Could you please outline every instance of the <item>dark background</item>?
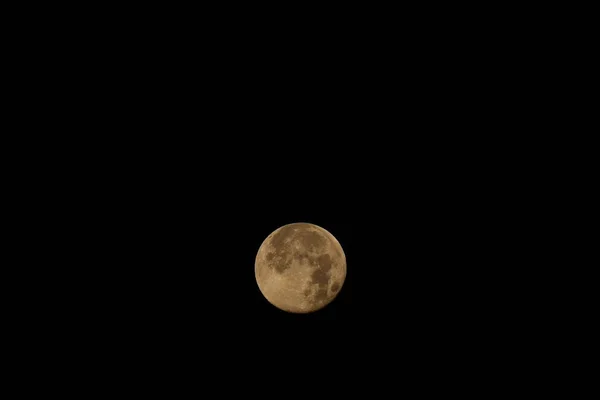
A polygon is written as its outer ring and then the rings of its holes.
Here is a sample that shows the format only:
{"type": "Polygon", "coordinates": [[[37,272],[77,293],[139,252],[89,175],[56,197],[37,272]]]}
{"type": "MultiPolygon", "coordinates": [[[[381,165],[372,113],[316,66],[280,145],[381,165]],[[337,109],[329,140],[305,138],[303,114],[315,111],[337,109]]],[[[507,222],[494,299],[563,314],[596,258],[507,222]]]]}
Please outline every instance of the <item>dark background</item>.
{"type": "MultiPolygon", "coordinates": [[[[92,336],[97,350],[142,367],[175,363],[177,370],[200,361],[225,368],[230,362],[248,369],[256,358],[279,359],[287,352],[294,353],[294,368],[313,363],[313,358],[335,358],[340,365],[352,369],[372,358],[404,356],[414,368],[428,368],[429,359],[444,364],[497,352],[503,345],[497,338],[506,336],[503,309],[511,300],[511,292],[502,290],[502,282],[515,276],[501,249],[511,239],[501,236],[507,222],[499,220],[504,213],[482,183],[487,171],[457,171],[454,152],[437,152],[430,140],[381,139],[371,151],[372,141],[363,141],[364,132],[348,128],[363,147],[359,150],[346,148],[339,141],[326,142],[327,132],[302,136],[300,145],[292,146],[297,137],[274,132],[263,146],[236,147],[237,137],[213,137],[179,140],[177,135],[159,136],[148,156],[138,150],[153,134],[125,149],[120,162],[103,162],[100,176],[83,175],[72,205],[80,212],[75,234],[88,232],[75,241],[77,291],[84,300],[74,302],[82,322],[76,332],[92,336]],[[348,275],[340,294],[329,306],[311,315],[293,315],[276,309],[261,295],[254,277],[254,258],[263,240],[276,228],[291,222],[310,222],[326,228],[341,242],[347,258],[348,275]],[[401,146],[412,146],[412,151],[403,150],[401,146]]],[[[113,149],[132,143],[115,140],[113,149]]]]}
{"type": "Polygon", "coordinates": [[[81,358],[109,361],[112,369],[135,372],[158,371],[186,377],[208,368],[212,373],[253,370],[263,360],[273,367],[269,374],[286,374],[332,363],[349,373],[400,364],[401,373],[425,378],[438,369],[476,374],[477,366],[495,360],[521,332],[503,322],[512,316],[521,279],[520,260],[507,250],[526,246],[527,226],[516,228],[514,207],[530,206],[519,192],[504,187],[535,184],[535,176],[512,180],[513,166],[529,151],[527,142],[511,135],[523,127],[512,116],[525,112],[518,102],[528,95],[512,91],[514,66],[493,50],[496,37],[463,32],[449,38],[444,32],[406,25],[392,36],[382,27],[371,41],[360,33],[309,39],[301,32],[283,37],[272,31],[251,35],[197,28],[199,24],[175,24],[178,29],[126,29],[110,35],[105,28],[84,36],[65,32],[69,40],[38,38],[45,52],[36,53],[47,68],[31,76],[40,95],[31,100],[47,106],[35,119],[59,133],[30,142],[37,151],[56,148],[49,156],[52,167],[37,170],[44,210],[51,218],[43,233],[58,240],[60,266],[51,278],[62,281],[53,294],[63,300],[60,306],[48,305],[52,329],[62,332],[68,342],[81,343],[81,358]],[[347,256],[348,274],[339,296],[325,309],[310,315],[292,315],[276,309],[263,298],[254,279],[254,258],[264,238],[278,227],[293,222],[310,222],[326,228],[339,240],[347,256]]]}

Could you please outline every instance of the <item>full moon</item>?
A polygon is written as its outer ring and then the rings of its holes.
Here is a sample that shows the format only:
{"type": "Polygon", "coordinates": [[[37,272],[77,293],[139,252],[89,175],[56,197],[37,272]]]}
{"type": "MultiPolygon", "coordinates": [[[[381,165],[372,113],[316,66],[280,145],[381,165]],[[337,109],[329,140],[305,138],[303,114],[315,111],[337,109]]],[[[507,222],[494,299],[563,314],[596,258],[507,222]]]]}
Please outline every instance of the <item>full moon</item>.
{"type": "Polygon", "coordinates": [[[272,233],[264,240],[257,253],[255,264],[255,274],[257,283],[261,292],[268,301],[276,307],[282,310],[293,313],[308,313],[316,311],[326,306],[336,297],[343,285],[346,275],[346,260],[345,255],[340,244],[334,236],[322,227],[307,223],[294,223],[280,227],[272,233]]]}

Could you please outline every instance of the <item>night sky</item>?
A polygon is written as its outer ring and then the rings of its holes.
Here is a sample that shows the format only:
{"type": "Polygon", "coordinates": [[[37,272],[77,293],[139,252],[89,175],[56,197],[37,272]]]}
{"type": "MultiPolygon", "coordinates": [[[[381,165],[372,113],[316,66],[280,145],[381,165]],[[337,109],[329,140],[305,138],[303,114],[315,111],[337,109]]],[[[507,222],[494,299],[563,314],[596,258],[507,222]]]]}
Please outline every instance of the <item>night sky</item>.
{"type": "MultiPolygon", "coordinates": [[[[428,48],[403,59],[402,67],[392,65],[393,55],[383,46],[378,50],[367,41],[360,46],[370,50],[368,58],[355,64],[354,42],[346,48],[347,60],[324,50],[314,64],[294,51],[263,67],[264,53],[252,51],[227,60],[228,47],[218,46],[217,58],[179,50],[168,42],[161,44],[173,53],[172,58],[155,61],[161,49],[149,42],[148,49],[123,47],[122,64],[97,64],[99,79],[90,79],[83,67],[77,70],[87,83],[76,93],[94,93],[93,105],[75,100],[67,126],[83,133],[75,138],[45,138],[62,149],[76,148],[69,157],[55,157],[61,173],[41,171],[53,184],[42,196],[55,199],[75,217],[68,242],[74,267],[64,274],[64,281],[77,295],[64,296],[70,320],[84,337],[92,337],[95,350],[116,360],[182,368],[236,364],[254,368],[253,360],[266,360],[274,365],[322,365],[332,362],[351,369],[374,357],[390,365],[404,360],[414,370],[500,350],[516,333],[505,327],[513,294],[502,283],[519,281],[518,260],[505,250],[525,243],[516,241],[513,209],[523,201],[502,188],[513,183],[506,177],[512,161],[502,150],[510,139],[505,118],[479,99],[482,94],[496,89],[483,87],[478,78],[468,87],[464,69],[448,67],[444,76],[435,69],[443,61],[425,58],[428,48]],[[339,240],[347,259],[347,278],[336,299],[320,311],[306,315],[289,314],[272,306],[260,293],[254,277],[254,259],[263,240],[281,225],[305,221],[325,228],[339,240]],[[378,62],[377,54],[388,55],[378,62]]],[[[48,112],[48,124],[52,125],[58,113],[48,112]]]]}

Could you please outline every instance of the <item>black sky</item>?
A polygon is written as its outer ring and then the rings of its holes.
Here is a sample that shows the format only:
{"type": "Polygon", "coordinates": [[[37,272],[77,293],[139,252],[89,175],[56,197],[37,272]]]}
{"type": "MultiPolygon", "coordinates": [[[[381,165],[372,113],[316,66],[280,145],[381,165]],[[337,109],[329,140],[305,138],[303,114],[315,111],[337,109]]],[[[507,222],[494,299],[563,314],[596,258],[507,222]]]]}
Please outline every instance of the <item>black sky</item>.
{"type": "Polygon", "coordinates": [[[504,117],[482,99],[481,92],[494,92],[493,83],[448,62],[441,75],[437,68],[443,60],[425,57],[423,48],[396,66],[384,44],[362,43],[370,55],[357,63],[353,46],[346,48],[346,59],[325,50],[314,63],[295,63],[299,53],[288,52],[266,67],[264,51],[233,52],[230,58],[202,47],[190,54],[184,42],[163,44],[173,55],[157,60],[161,44],[152,42],[149,48],[121,46],[123,54],[92,65],[101,72],[95,80],[86,66],[75,70],[87,85],[75,88],[69,125],[87,133],[83,139],[64,139],[63,148],[77,147],[60,178],[73,194],[62,205],[78,215],[72,233],[76,238],[72,255],[82,267],[69,278],[82,301],[70,300],[77,307],[82,330],[95,333],[99,349],[154,359],[199,360],[216,351],[235,360],[251,360],[265,354],[276,358],[281,349],[292,348],[296,358],[331,352],[353,358],[398,352],[421,363],[481,347],[490,349],[506,315],[499,311],[512,295],[501,291],[501,282],[518,278],[514,260],[507,260],[503,249],[516,243],[510,233],[511,207],[520,200],[504,192],[502,176],[511,163],[502,158],[502,143],[507,140],[504,117]],[[310,315],[290,315],[271,306],[259,291],[254,276],[254,258],[264,238],[281,225],[304,221],[324,227],[340,241],[347,258],[348,276],[336,300],[322,310],[310,315]],[[82,94],[93,93],[93,105],[77,101],[82,94]]]}
{"type": "Polygon", "coordinates": [[[314,146],[310,139],[293,151],[286,147],[296,139],[275,132],[269,148],[251,149],[237,147],[236,138],[194,139],[156,139],[161,145],[144,154],[135,149],[149,141],[145,138],[123,153],[125,158],[102,176],[113,175],[102,188],[89,188],[96,194],[83,224],[98,226],[85,256],[93,271],[79,288],[87,300],[81,313],[109,349],[126,349],[142,357],[207,357],[216,348],[237,360],[249,360],[262,356],[277,357],[282,348],[292,347],[300,355],[324,352],[352,358],[402,350],[406,357],[421,359],[477,346],[500,328],[494,321],[498,308],[497,288],[499,261],[480,224],[497,220],[485,203],[474,204],[473,197],[483,196],[468,183],[460,183],[447,157],[431,157],[434,145],[427,141],[422,152],[415,141],[382,141],[358,151],[329,145],[314,146]],[[309,315],[288,314],[275,308],[261,295],[254,277],[254,259],[263,240],[276,228],[291,222],[310,222],[326,228],[340,241],[347,258],[348,276],[338,297],[324,309],[309,315]],[[415,144],[413,156],[400,145],[415,144]]]}

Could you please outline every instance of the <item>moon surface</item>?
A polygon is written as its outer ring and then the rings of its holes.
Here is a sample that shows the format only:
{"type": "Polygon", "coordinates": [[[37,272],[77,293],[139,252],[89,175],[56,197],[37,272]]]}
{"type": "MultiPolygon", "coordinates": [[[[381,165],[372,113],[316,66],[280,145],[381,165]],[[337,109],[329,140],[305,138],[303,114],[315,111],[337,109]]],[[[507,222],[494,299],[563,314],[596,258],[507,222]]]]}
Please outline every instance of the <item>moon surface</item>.
{"type": "Polygon", "coordinates": [[[257,254],[255,264],[255,274],[257,283],[261,292],[268,301],[279,309],[293,313],[308,313],[316,311],[328,305],[337,295],[341,289],[346,276],[346,259],[341,245],[333,235],[323,228],[313,224],[305,223],[294,223],[280,227],[268,236],[263,242],[257,254]]]}

